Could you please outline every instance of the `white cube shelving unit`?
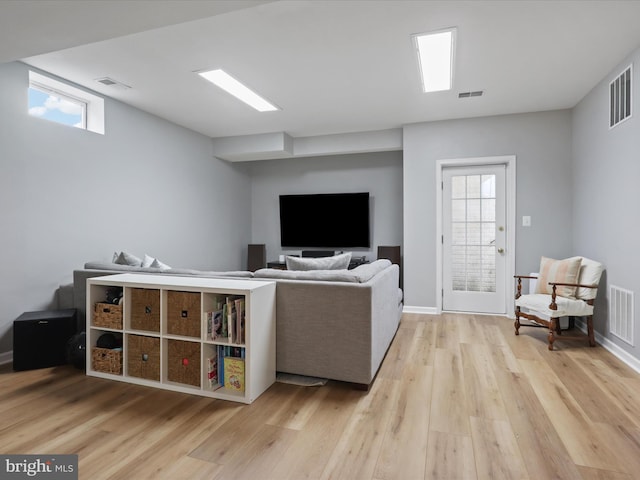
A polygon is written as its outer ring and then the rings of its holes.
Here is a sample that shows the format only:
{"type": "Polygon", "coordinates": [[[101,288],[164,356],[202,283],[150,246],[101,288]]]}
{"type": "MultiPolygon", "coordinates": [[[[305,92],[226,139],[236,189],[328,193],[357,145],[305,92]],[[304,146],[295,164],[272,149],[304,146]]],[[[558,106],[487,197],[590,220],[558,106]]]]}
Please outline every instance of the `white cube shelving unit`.
{"type": "Polygon", "coordinates": [[[275,382],[275,282],[258,280],[221,278],[185,277],[170,275],[119,274],[87,279],[87,375],[250,404],[275,382]],[[226,298],[243,299],[245,308],[244,339],[222,338],[212,339],[207,326],[207,315],[226,298]],[[210,383],[208,373],[209,359],[217,355],[221,346],[242,353],[244,364],[244,391],[210,383]],[[101,335],[109,333],[122,340],[121,369],[117,374],[94,368],[91,356],[101,335]],[[96,324],[95,305],[106,301],[106,292],[111,287],[123,288],[121,325],[107,327],[100,323],[96,324]],[[159,319],[156,326],[141,328],[139,322],[132,322],[134,308],[141,308],[134,299],[139,292],[144,292],[159,300],[157,304],[159,319]],[[194,307],[190,311],[182,310],[184,319],[176,318],[176,312],[170,308],[170,299],[186,293],[194,307]],[[183,348],[185,358],[177,359],[190,373],[189,379],[175,378],[182,367],[176,364],[175,352],[177,347],[183,348]],[[175,333],[176,328],[169,327],[187,319],[192,328],[197,321],[196,331],[175,333]],[[152,345],[151,359],[145,352],[140,359],[140,344],[152,345]]]}

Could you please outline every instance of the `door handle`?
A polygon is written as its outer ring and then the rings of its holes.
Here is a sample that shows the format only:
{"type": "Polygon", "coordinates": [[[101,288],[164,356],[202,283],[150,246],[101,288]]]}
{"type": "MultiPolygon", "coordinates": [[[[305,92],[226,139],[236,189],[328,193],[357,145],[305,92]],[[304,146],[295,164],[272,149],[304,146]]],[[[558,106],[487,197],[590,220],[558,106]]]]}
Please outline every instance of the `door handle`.
{"type": "Polygon", "coordinates": [[[497,251],[498,253],[502,254],[504,253],[504,249],[502,248],[498,248],[497,251]]]}

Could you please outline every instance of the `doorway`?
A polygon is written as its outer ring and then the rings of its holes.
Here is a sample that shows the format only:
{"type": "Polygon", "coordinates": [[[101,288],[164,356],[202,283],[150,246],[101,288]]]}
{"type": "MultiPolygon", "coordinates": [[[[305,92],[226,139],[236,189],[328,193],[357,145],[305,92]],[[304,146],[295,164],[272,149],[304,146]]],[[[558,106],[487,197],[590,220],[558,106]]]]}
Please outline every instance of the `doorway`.
{"type": "Polygon", "coordinates": [[[439,198],[439,259],[440,301],[439,310],[503,315],[507,313],[507,299],[512,290],[509,273],[514,267],[514,222],[509,220],[513,207],[513,196],[515,158],[493,157],[486,158],[439,162],[440,191],[439,198]]]}

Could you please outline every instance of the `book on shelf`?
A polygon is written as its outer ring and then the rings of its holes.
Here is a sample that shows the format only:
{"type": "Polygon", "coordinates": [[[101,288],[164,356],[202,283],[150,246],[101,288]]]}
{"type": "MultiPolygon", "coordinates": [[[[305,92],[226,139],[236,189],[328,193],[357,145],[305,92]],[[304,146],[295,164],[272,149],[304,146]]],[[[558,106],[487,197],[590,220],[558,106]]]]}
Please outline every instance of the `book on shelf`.
{"type": "Polygon", "coordinates": [[[211,339],[214,340],[222,338],[222,323],[223,313],[222,309],[212,312],[212,335],[211,339]]]}
{"type": "Polygon", "coordinates": [[[235,296],[228,296],[226,300],[227,308],[227,314],[228,336],[229,340],[231,343],[235,342],[236,334],[236,317],[235,296]]]}
{"type": "Polygon", "coordinates": [[[207,369],[208,383],[209,387],[214,388],[214,389],[220,386],[218,375],[218,358],[217,353],[207,359],[207,369]]]}
{"type": "Polygon", "coordinates": [[[228,324],[227,320],[228,314],[228,306],[227,302],[224,302],[222,306],[221,331],[220,339],[221,338],[227,338],[228,336],[228,324]]]}
{"type": "Polygon", "coordinates": [[[206,312],[206,338],[209,339],[213,339],[213,312],[209,311],[206,312]]]}
{"type": "MultiPolygon", "coordinates": [[[[230,358],[234,359],[241,360],[244,368],[245,351],[245,347],[218,345],[216,350],[217,372],[217,380],[220,386],[234,390],[235,390],[234,386],[230,387],[227,386],[230,380],[227,374],[227,363],[226,359],[230,358]]],[[[243,375],[242,390],[240,391],[244,391],[244,373],[243,375]]],[[[232,380],[236,383],[236,377],[232,380]]]]}
{"type": "Polygon", "coordinates": [[[227,390],[242,392],[245,392],[245,361],[241,358],[226,356],[224,359],[224,385],[227,390]]]}
{"type": "Polygon", "coordinates": [[[239,297],[234,300],[235,305],[236,325],[235,331],[236,335],[234,339],[234,343],[243,344],[245,343],[245,301],[244,297],[239,297]]]}

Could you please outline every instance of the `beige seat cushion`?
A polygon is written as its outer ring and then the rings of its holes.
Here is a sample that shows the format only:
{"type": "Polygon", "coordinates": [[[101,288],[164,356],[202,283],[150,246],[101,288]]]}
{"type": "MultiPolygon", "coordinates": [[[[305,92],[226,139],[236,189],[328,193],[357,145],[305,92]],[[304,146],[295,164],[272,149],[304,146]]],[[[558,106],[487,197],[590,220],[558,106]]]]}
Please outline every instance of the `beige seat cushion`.
{"type": "Polygon", "coordinates": [[[564,297],[556,297],[557,310],[551,310],[549,306],[551,302],[551,295],[543,294],[532,294],[528,295],[523,295],[515,301],[516,306],[534,311],[550,317],[577,316],[589,316],[593,314],[593,307],[582,300],[572,299],[564,297]]]}

